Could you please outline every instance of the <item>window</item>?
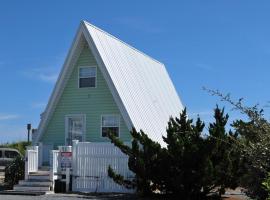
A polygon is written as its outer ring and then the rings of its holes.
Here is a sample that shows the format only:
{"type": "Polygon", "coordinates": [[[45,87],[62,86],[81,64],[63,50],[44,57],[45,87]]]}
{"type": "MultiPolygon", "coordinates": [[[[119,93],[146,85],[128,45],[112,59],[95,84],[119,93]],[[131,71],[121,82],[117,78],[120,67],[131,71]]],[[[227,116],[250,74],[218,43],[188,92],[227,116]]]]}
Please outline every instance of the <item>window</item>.
{"type": "Polygon", "coordinates": [[[102,128],[101,126],[102,132],[102,137],[107,137],[109,133],[111,133],[117,137],[119,137],[119,129],[120,121],[119,116],[115,115],[105,115],[104,117],[103,115],[101,121],[102,125],[101,123],[102,128]]]}
{"type": "Polygon", "coordinates": [[[96,67],[80,67],[79,70],[79,88],[92,87],[96,87],[96,67]]]}

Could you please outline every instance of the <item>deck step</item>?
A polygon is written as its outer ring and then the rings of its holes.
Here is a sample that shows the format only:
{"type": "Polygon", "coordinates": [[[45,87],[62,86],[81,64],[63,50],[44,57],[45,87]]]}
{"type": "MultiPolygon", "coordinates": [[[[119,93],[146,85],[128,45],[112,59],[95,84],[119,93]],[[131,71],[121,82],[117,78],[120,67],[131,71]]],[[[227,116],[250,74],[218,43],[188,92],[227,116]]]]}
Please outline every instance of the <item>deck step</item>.
{"type": "Polygon", "coordinates": [[[51,181],[48,176],[48,179],[32,179],[22,180],[20,181],[34,182],[51,182],[51,181]]]}
{"type": "Polygon", "coordinates": [[[49,176],[50,175],[50,171],[42,171],[40,170],[36,172],[30,172],[29,175],[37,175],[42,176],[40,175],[45,176],[49,176]]]}
{"type": "Polygon", "coordinates": [[[51,167],[49,166],[43,166],[39,168],[39,171],[50,171],[51,167]]]}
{"type": "Polygon", "coordinates": [[[30,173],[27,180],[23,180],[19,181],[18,185],[16,185],[13,187],[13,191],[22,192],[46,192],[50,191],[52,184],[51,180],[50,179],[50,175],[49,171],[45,170],[38,170],[40,171],[30,173]]]}
{"type": "Polygon", "coordinates": [[[43,192],[50,191],[50,187],[48,186],[37,186],[31,185],[33,186],[21,185],[15,185],[13,188],[13,190],[18,191],[41,191],[43,192]]]}
{"type": "Polygon", "coordinates": [[[51,181],[39,181],[35,180],[35,181],[30,180],[32,181],[20,180],[18,185],[29,186],[46,186],[50,187],[51,185],[51,181]]]}
{"type": "Polygon", "coordinates": [[[3,190],[5,191],[0,191],[0,195],[16,195],[21,196],[19,195],[28,196],[40,196],[46,194],[46,192],[42,191],[44,192],[38,191],[21,191],[7,190],[3,190]]]}
{"type": "Polygon", "coordinates": [[[13,191],[22,192],[45,192],[50,191],[52,184],[52,183],[50,180],[50,172],[46,170],[40,170],[36,172],[32,172],[28,175],[28,179],[19,181],[19,184],[14,186],[13,189],[13,191]]]}
{"type": "Polygon", "coordinates": [[[28,175],[29,179],[36,180],[44,180],[42,181],[47,180],[48,180],[51,178],[47,175],[29,175],[29,177],[28,175]]]}

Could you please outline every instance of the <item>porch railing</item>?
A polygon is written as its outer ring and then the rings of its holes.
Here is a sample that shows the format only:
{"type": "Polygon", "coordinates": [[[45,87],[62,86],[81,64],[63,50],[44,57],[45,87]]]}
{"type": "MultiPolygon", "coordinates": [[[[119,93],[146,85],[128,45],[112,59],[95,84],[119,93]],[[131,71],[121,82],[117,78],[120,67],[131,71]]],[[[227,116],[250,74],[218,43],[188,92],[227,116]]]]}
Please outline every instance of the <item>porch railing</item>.
{"type": "Polygon", "coordinates": [[[31,146],[27,147],[25,159],[25,179],[28,179],[29,174],[33,172],[37,172],[38,170],[38,146],[31,146]]]}

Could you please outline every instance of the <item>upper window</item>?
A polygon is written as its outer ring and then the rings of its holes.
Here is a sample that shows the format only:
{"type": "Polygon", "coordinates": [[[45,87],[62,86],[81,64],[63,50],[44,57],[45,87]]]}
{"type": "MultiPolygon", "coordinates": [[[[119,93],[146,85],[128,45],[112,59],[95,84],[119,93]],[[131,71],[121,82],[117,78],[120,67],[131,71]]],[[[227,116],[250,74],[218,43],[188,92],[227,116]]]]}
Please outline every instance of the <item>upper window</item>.
{"type": "Polygon", "coordinates": [[[102,131],[102,137],[107,137],[109,133],[111,133],[117,137],[119,137],[119,131],[120,121],[119,116],[115,115],[104,115],[106,116],[102,116],[102,121],[101,119],[102,123],[101,125],[102,131]]]}
{"type": "Polygon", "coordinates": [[[79,88],[92,87],[96,87],[96,67],[80,67],[79,70],[79,88]]]}

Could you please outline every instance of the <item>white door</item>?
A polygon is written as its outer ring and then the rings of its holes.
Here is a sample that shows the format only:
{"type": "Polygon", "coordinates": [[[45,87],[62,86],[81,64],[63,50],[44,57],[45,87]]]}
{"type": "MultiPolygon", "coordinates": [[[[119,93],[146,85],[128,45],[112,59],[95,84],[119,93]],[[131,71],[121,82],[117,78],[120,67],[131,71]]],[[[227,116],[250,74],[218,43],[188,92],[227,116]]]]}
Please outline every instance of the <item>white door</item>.
{"type": "Polygon", "coordinates": [[[66,145],[72,145],[72,141],[75,140],[79,140],[80,142],[84,141],[85,133],[85,115],[70,115],[66,116],[66,132],[66,145]]]}
{"type": "Polygon", "coordinates": [[[53,149],[53,145],[51,144],[43,144],[42,147],[42,166],[51,166],[50,163],[51,165],[50,160],[50,153],[53,149]]]}

